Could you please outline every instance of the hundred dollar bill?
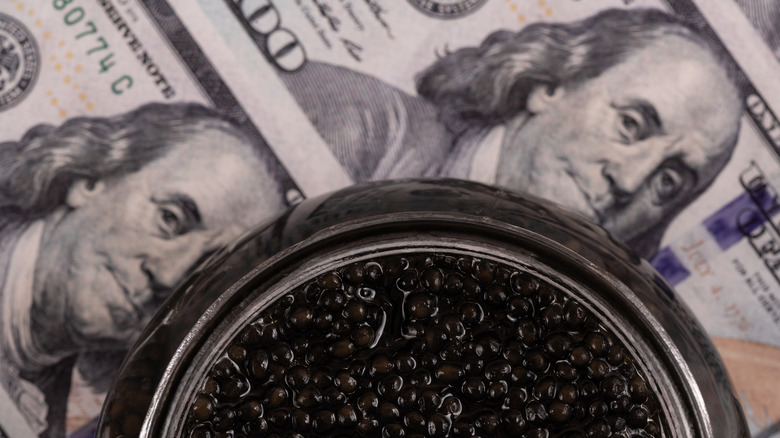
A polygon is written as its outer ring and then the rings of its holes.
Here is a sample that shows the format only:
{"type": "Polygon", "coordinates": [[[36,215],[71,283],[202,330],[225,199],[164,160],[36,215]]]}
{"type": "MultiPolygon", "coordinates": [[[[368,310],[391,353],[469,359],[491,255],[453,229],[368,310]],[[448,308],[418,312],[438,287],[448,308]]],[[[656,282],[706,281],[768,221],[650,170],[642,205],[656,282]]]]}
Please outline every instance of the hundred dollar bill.
{"type": "Polygon", "coordinates": [[[748,3],[677,0],[580,2],[569,0],[516,1],[372,0],[230,0],[170,1],[171,6],[209,57],[221,58],[216,67],[227,83],[247,91],[240,96],[248,103],[286,100],[283,128],[288,131],[313,127],[340,163],[340,169],[319,168],[320,172],[346,173],[354,182],[413,176],[465,178],[509,187],[557,201],[603,225],[647,258],[674,285],[715,338],[737,383],[755,430],[770,428],[780,417],[780,400],[759,376],[780,372],[776,360],[780,339],[780,237],[777,224],[780,132],[772,109],[778,106],[777,60],[741,9],[748,3]],[[743,351],[763,352],[746,361],[743,351]]]}
{"type": "Polygon", "coordinates": [[[750,129],[755,130],[763,140],[753,148],[741,147],[736,151],[731,173],[723,175],[723,190],[730,186],[732,194],[720,198],[713,196],[712,209],[691,212],[675,231],[670,229],[661,255],[654,262],[694,308],[700,309],[710,331],[716,337],[716,342],[729,369],[746,371],[732,373],[753,424],[764,428],[757,436],[780,436],[779,394],[764,382],[773,380],[777,370],[777,353],[761,349],[761,343],[777,345],[777,327],[780,322],[780,278],[778,274],[777,167],[780,148],[780,128],[775,115],[780,101],[780,84],[775,73],[780,67],[778,53],[778,4],[762,0],[739,0],[718,3],[698,1],[700,12],[718,33],[719,38],[738,62],[748,81],[744,86],[743,96],[750,129]],[[743,339],[755,342],[739,344],[733,339],[743,339]]]}
{"type": "Polygon", "coordinates": [[[306,166],[340,167],[329,149],[314,162],[316,131],[303,128],[280,138],[276,115],[284,100],[245,107],[236,99],[243,91],[226,84],[167,5],[124,0],[1,0],[0,9],[0,436],[89,436],[107,388],[124,354],[169,291],[202,259],[255,224],[302,197],[351,183],[348,177],[306,166]],[[310,175],[300,186],[289,177],[286,164],[310,175]],[[268,145],[272,144],[282,152],[278,157],[268,145]]]}

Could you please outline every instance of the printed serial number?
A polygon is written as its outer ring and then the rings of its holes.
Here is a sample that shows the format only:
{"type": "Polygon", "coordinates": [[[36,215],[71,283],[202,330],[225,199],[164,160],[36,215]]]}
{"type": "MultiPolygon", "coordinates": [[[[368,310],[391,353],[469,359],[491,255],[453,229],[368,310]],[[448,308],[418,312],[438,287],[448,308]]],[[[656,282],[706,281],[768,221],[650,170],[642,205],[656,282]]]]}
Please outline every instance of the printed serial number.
{"type": "MultiPolygon", "coordinates": [[[[83,30],[77,33],[74,39],[88,46],[85,52],[86,56],[93,59],[97,59],[99,73],[102,74],[110,72],[116,64],[115,55],[106,39],[99,32],[97,25],[91,20],[85,20],[87,15],[83,7],[73,4],[75,0],[53,0],[52,5],[54,9],[63,13],[62,17],[65,25],[69,27],[76,26],[82,26],[83,30]]],[[[112,82],[111,89],[113,93],[119,95],[128,89],[132,87],[133,81],[131,77],[126,74],[122,74],[112,82]]]]}

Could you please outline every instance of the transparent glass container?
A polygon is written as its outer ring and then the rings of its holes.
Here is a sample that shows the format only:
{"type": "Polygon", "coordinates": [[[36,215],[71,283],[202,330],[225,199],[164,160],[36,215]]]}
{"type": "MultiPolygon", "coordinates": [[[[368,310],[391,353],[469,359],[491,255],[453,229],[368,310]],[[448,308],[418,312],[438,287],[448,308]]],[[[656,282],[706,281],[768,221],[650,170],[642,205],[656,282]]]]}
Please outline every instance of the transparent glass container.
{"type": "Polygon", "coordinates": [[[456,180],[410,180],[359,185],[303,202],[259,226],[213,256],[176,290],[151,322],[123,364],[105,402],[97,437],[215,436],[583,436],[748,437],[748,430],[722,362],[701,325],[654,269],[601,228],[549,202],[493,187],[456,180]],[[293,370],[300,371],[305,383],[319,368],[331,375],[322,386],[323,395],[311,412],[293,370]],[[355,316],[322,297],[328,294],[342,296],[353,311],[366,303],[375,316],[355,316]],[[639,404],[634,384],[650,393],[642,408],[650,420],[615,417],[637,415],[627,403],[639,404]],[[279,323],[279,336],[261,345],[246,336],[249,329],[259,332],[279,323]],[[426,375],[438,404],[426,415],[421,375],[426,375]],[[383,412],[360,403],[360,393],[376,393],[383,412]],[[485,307],[478,324],[467,321],[469,304],[485,307]],[[356,389],[334,376],[344,370],[355,373],[356,389]],[[345,320],[336,327],[321,322],[323,312],[345,320]],[[392,374],[373,362],[377,357],[391,357],[392,374]],[[369,267],[382,272],[386,279],[368,284],[369,267]],[[487,333],[502,333],[494,343],[480,343],[487,333]],[[409,385],[417,401],[397,395],[409,385]],[[370,341],[361,342],[357,333],[371,332],[370,341]],[[288,357],[279,352],[279,345],[290,345],[288,357]],[[448,324],[441,336],[433,323],[448,324]],[[388,390],[391,375],[401,386],[388,390]],[[273,363],[259,373],[256,363],[273,363]],[[591,325],[573,328],[584,317],[591,325]],[[599,336],[609,342],[599,348],[599,336]]]}

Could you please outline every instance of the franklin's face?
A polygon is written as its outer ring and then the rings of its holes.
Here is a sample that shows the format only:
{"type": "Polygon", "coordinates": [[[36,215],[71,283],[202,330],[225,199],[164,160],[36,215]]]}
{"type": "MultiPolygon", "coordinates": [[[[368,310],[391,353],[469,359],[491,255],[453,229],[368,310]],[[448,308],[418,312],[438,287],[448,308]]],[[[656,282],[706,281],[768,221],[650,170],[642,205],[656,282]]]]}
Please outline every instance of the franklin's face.
{"type": "Polygon", "coordinates": [[[210,252],[228,243],[249,227],[281,208],[275,182],[266,174],[265,167],[242,140],[216,129],[210,129],[192,136],[186,143],[172,145],[164,156],[149,163],[137,172],[89,185],[83,181],[75,183],[68,195],[69,209],[45,235],[36,269],[36,287],[35,312],[47,318],[53,330],[67,330],[67,338],[75,341],[77,346],[102,346],[127,347],[159,306],[161,296],[179,283],[197,261],[210,252]]]}
{"type": "Polygon", "coordinates": [[[726,163],[739,129],[741,103],[735,88],[709,52],[692,42],[676,36],[666,36],[636,51],[621,63],[607,70],[596,78],[575,86],[563,86],[551,91],[540,88],[533,91],[528,102],[529,117],[508,122],[497,175],[497,183],[559,202],[591,218],[624,240],[634,238],[677,212],[692,200],[696,191],[711,182],[726,163]]]}

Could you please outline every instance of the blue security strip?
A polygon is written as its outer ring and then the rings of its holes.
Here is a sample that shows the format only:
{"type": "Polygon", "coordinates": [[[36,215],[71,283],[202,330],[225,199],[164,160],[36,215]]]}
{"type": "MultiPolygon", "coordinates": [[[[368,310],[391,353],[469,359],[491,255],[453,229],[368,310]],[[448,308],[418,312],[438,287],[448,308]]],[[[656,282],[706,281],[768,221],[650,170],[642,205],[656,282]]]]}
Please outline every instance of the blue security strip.
{"type": "MultiPolygon", "coordinates": [[[[770,191],[766,189],[752,192],[753,197],[747,192],[740,195],[704,220],[702,224],[723,252],[746,237],[744,233],[754,231],[767,220],[760,210],[769,211],[775,201],[770,191]],[[741,221],[742,229],[738,226],[741,221]]],[[[654,267],[670,284],[675,285],[685,280],[690,274],[670,247],[663,247],[650,262],[654,267]]]]}
{"type": "MultiPolygon", "coordinates": [[[[705,227],[712,236],[722,250],[726,250],[738,242],[744,237],[744,233],[739,229],[737,219],[738,215],[748,215],[752,216],[750,221],[743,221],[750,223],[751,227],[747,231],[752,231],[762,224],[765,220],[748,193],[744,193],[727,204],[702,222],[705,227]]],[[[765,190],[761,198],[762,208],[767,208],[771,205],[772,199],[765,190]]]]}
{"type": "Polygon", "coordinates": [[[690,272],[685,268],[671,248],[665,247],[658,251],[651,263],[656,270],[673,286],[680,283],[688,277],[690,276],[690,272]]]}

